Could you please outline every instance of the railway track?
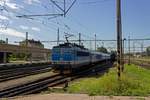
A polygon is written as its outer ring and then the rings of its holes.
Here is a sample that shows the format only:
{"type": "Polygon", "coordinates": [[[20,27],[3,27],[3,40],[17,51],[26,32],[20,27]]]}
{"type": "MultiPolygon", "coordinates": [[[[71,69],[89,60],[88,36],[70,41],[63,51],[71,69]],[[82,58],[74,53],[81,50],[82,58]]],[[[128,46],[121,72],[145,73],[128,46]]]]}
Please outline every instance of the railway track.
{"type": "Polygon", "coordinates": [[[11,70],[19,68],[31,67],[43,65],[50,65],[52,63],[48,62],[42,62],[38,63],[32,63],[18,64],[0,64],[0,71],[4,70],[8,70],[8,69],[10,70],[13,69],[11,70]]]}
{"type": "Polygon", "coordinates": [[[67,82],[74,80],[78,78],[83,77],[87,75],[92,72],[93,73],[101,71],[107,69],[105,68],[109,68],[110,67],[105,67],[106,65],[104,64],[100,66],[92,65],[93,67],[83,71],[76,73],[71,74],[63,75],[58,74],[47,77],[42,79],[36,80],[32,82],[21,84],[14,87],[10,87],[6,89],[2,90],[0,90],[0,98],[9,97],[20,95],[24,95],[33,93],[38,92],[44,89],[47,89],[49,87],[58,86],[56,85],[65,84],[67,82]],[[92,70],[94,69],[95,71],[92,70]]]}
{"type": "Polygon", "coordinates": [[[59,79],[60,79],[60,75],[54,75],[41,79],[31,82],[28,83],[28,82],[24,84],[22,84],[12,87],[2,90],[0,90],[0,98],[5,97],[10,97],[18,95],[24,94],[35,88],[38,88],[42,85],[46,85],[44,84],[52,82],[58,78],[59,79]]]}
{"type": "Polygon", "coordinates": [[[0,82],[2,82],[14,79],[23,77],[36,74],[42,73],[46,72],[51,71],[51,65],[39,65],[35,66],[25,66],[27,67],[22,66],[14,69],[10,68],[12,69],[2,70],[0,70],[0,82]]]}
{"type": "MultiPolygon", "coordinates": [[[[129,62],[132,64],[136,64],[134,65],[140,66],[147,69],[150,69],[150,61],[148,61],[142,60],[134,59],[129,62]]],[[[124,61],[128,63],[128,59],[124,59],[126,60],[124,61]]]]}
{"type": "Polygon", "coordinates": [[[28,76],[38,74],[47,72],[51,71],[51,68],[46,68],[42,69],[34,70],[28,71],[24,71],[11,74],[4,75],[0,76],[0,82],[2,82],[10,80],[19,78],[28,76]]]}
{"type": "Polygon", "coordinates": [[[95,75],[96,74],[103,73],[107,70],[113,66],[113,64],[112,63],[108,63],[108,64],[103,63],[100,65],[93,65],[93,68],[89,68],[89,69],[78,73],[74,75],[73,76],[71,79],[72,80],[82,77],[87,77],[89,75],[94,74],[95,75]]]}
{"type": "Polygon", "coordinates": [[[136,65],[139,66],[144,67],[142,68],[150,69],[150,64],[144,63],[140,63],[132,61],[131,63],[136,65]]]}

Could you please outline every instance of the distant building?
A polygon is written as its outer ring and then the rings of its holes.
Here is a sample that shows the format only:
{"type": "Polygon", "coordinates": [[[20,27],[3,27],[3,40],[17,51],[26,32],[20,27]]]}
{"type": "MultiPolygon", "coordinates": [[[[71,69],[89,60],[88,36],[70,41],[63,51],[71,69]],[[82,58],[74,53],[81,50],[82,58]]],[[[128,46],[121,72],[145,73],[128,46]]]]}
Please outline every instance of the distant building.
{"type": "MultiPolygon", "coordinates": [[[[25,41],[27,40],[25,40],[19,43],[20,46],[24,46],[36,48],[44,48],[44,46],[40,41],[36,41],[32,39],[32,40],[25,41]]],[[[32,55],[32,60],[34,61],[37,60],[35,61],[40,60],[46,60],[46,55],[43,53],[39,53],[33,52],[32,55]]]]}
{"type": "Polygon", "coordinates": [[[21,42],[20,41],[20,46],[26,46],[27,44],[27,47],[31,47],[44,48],[44,46],[40,41],[36,41],[32,39],[33,40],[26,40],[28,41],[25,40],[21,42]]]}

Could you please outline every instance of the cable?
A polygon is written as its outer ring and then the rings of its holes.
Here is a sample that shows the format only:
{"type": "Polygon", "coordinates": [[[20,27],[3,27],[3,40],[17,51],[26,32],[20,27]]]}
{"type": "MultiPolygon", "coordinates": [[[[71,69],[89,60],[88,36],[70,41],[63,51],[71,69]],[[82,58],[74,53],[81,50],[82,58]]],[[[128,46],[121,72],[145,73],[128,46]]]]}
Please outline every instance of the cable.
{"type": "MultiPolygon", "coordinates": [[[[74,20],[68,19],[69,20],[74,23],[75,23],[80,26],[86,31],[88,31],[86,30],[90,31],[89,28],[85,27],[86,26],[82,24],[77,20],[73,17],[71,18],[74,20]]],[[[83,32],[82,35],[84,34],[85,37],[86,35],[86,37],[94,39],[94,37],[88,36],[85,34],[83,32]]],[[[91,32],[89,33],[93,33],[95,32],[91,32]]]]}
{"type": "Polygon", "coordinates": [[[93,1],[95,0],[89,0],[91,1],[86,1],[78,2],[79,4],[83,4],[87,5],[96,4],[103,3],[111,0],[97,0],[93,1]]]}
{"type": "MultiPolygon", "coordinates": [[[[57,19],[57,22],[53,22],[53,21],[49,22],[48,21],[45,23],[44,21],[46,20],[44,18],[31,18],[31,19],[29,19],[30,20],[30,22],[33,22],[31,20],[32,20],[41,24],[51,30],[57,31],[57,28],[54,27],[52,28],[52,27],[50,28],[48,24],[53,25],[53,26],[60,27],[61,29],[67,30],[75,33],[78,34],[80,32],[73,30],[72,28],[69,27],[69,28],[67,24],[63,23],[64,28],[62,28],[62,26],[60,25],[60,23],[58,24],[58,19],[57,19]],[[59,26],[58,25],[59,25],[59,26]],[[60,26],[61,26],[61,27],[60,26]]],[[[25,12],[28,12],[28,13],[34,13],[27,9],[24,8],[19,8],[25,11],[25,12]]],[[[22,13],[19,13],[19,12],[12,10],[14,13],[23,15],[22,13]]],[[[77,23],[80,24],[80,26],[84,27],[80,23],[77,23]]],[[[84,38],[86,35],[84,35],[84,38]]],[[[33,23],[32,23],[33,24],[33,23]]],[[[86,29],[85,29],[86,30],[86,29]]]]}
{"type": "MultiPolygon", "coordinates": [[[[111,0],[84,0],[86,1],[80,0],[82,1],[78,0],[78,2],[76,3],[86,5],[98,4],[103,3],[110,1],[111,0]]],[[[61,4],[65,2],[61,1],[57,1],[55,0],[56,3],[61,3],[61,4]]],[[[66,4],[70,4],[71,0],[70,2],[66,2],[66,4]]]]}

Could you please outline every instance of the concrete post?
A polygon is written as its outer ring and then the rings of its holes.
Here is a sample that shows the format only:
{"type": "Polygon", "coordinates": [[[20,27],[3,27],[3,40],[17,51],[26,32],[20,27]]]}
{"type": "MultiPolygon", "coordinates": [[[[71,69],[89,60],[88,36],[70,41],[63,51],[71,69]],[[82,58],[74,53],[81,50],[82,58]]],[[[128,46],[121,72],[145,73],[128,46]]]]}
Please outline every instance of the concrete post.
{"type": "Polygon", "coordinates": [[[3,54],[3,63],[5,63],[6,65],[7,61],[7,53],[5,51],[3,54]]]}
{"type": "Polygon", "coordinates": [[[30,53],[30,63],[32,63],[32,53],[30,53]]]}
{"type": "Polygon", "coordinates": [[[49,56],[48,55],[50,54],[46,53],[47,63],[49,60],[49,56]]]}

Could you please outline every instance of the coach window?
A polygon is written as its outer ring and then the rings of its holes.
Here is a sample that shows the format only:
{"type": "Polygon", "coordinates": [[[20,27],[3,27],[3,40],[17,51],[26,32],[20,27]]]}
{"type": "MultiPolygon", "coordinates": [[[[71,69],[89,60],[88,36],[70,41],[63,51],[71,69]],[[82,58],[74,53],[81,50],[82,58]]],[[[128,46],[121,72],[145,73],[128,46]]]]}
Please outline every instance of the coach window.
{"type": "Polygon", "coordinates": [[[89,56],[89,52],[87,52],[77,51],[77,56],[89,56]]]}

